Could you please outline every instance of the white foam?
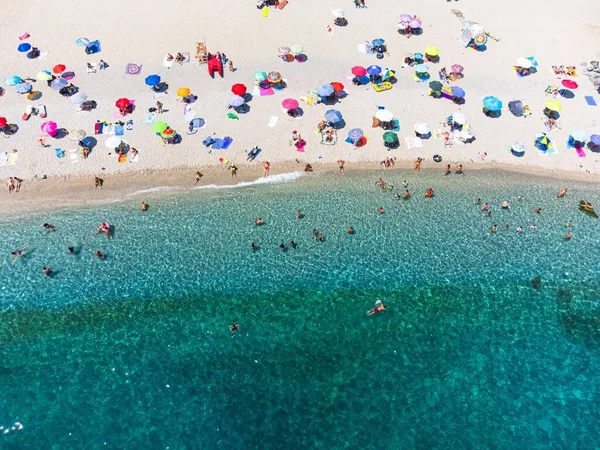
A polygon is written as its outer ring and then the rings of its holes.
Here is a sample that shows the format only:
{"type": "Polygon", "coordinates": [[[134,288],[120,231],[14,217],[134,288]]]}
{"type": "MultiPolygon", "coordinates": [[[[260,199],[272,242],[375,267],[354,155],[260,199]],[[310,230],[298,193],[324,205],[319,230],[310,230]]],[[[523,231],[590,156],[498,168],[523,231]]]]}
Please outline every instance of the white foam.
{"type": "Polygon", "coordinates": [[[294,172],[279,174],[267,177],[261,177],[254,181],[246,182],[241,182],[237,184],[229,185],[208,185],[198,186],[190,189],[228,189],[244,187],[261,185],[266,184],[277,184],[291,182],[296,180],[301,177],[305,175],[305,172],[299,171],[294,172]]]}
{"type": "Polygon", "coordinates": [[[158,186],[160,187],[156,187],[143,190],[137,191],[132,194],[128,194],[130,195],[128,196],[145,194],[149,193],[165,191],[178,190],[181,188],[177,186],[158,186]]]}

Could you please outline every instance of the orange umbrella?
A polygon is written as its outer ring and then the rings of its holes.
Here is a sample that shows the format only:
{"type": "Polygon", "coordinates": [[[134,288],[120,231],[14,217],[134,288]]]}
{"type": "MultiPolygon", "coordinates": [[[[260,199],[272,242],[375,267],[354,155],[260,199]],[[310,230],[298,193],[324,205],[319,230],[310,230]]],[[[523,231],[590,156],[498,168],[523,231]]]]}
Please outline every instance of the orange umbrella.
{"type": "Polygon", "coordinates": [[[339,92],[343,90],[344,90],[344,85],[338,82],[334,82],[330,83],[332,87],[333,87],[335,92],[339,92]]]}
{"type": "Polygon", "coordinates": [[[186,87],[182,87],[177,90],[177,96],[183,98],[188,96],[189,94],[190,96],[191,91],[190,89],[186,87]]]}
{"type": "Polygon", "coordinates": [[[65,71],[66,70],[66,66],[63,64],[57,64],[53,69],[53,73],[58,74],[59,74],[65,71]]]}

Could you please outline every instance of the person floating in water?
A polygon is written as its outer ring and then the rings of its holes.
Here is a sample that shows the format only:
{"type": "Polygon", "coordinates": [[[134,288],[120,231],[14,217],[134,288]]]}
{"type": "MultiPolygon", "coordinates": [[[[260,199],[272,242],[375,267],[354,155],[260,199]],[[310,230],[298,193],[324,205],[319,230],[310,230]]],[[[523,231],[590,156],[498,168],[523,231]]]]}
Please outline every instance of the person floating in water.
{"type": "Polygon", "coordinates": [[[47,266],[48,267],[43,267],[42,272],[42,274],[49,276],[52,274],[52,270],[51,267],[47,266]]]}
{"type": "Polygon", "coordinates": [[[355,231],[353,227],[351,225],[347,230],[348,234],[354,234],[355,231]]]}
{"type": "Polygon", "coordinates": [[[28,246],[26,246],[11,252],[11,259],[13,262],[17,259],[15,258],[22,257],[28,247],[28,246]]]}
{"type": "Polygon", "coordinates": [[[286,247],[284,243],[282,242],[279,247],[282,252],[285,252],[286,251],[286,247]]]}
{"type": "Polygon", "coordinates": [[[289,246],[294,249],[298,248],[297,247],[297,244],[292,240],[289,242],[289,246]]]}
{"type": "Polygon", "coordinates": [[[74,254],[75,250],[75,247],[73,246],[69,246],[67,250],[67,254],[74,254]]]}
{"type": "Polygon", "coordinates": [[[301,210],[297,210],[296,216],[297,220],[300,220],[303,216],[301,212],[301,210]]]}
{"type": "Polygon", "coordinates": [[[93,253],[92,258],[97,257],[101,260],[104,260],[105,256],[103,252],[101,250],[97,250],[93,253]]]}
{"type": "Polygon", "coordinates": [[[257,227],[258,226],[264,223],[263,219],[261,218],[259,218],[254,221],[254,223],[257,227]]]}
{"type": "Polygon", "coordinates": [[[149,206],[146,202],[142,202],[141,205],[141,210],[143,211],[147,211],[149,206]]]}
{"type": "Polygon", "coordinates": [[[258,246],[254,241],[253,243],[252,241],[251,246],[252,251],[255,251],[258,247],[258,246]]]}
{"type": "Polygon", "coordinates": [[[367,310],[367,315],[372,315],[386,310],[387,309],[380,299],[378,299],[376,300],[374,308],[368,311],[367,310]]]}
{"type": "Polygon", "coordinates": [[[573,233],[571,232],[569,232],[564,238],[564,240],[569,240],[573,237],[573,233]]]}
{"type": "Polygon", "coordinates": [[[46,223],[42,225],[48,232],[54,232],[56,227],[48,223],[46,223]]]}
{"type": "Polygon", "coordinates": [[[557,196],[557,198],[561,198],[565,196],[567,192],[567,188],[564,188],[560,190],[557,196]]]}
{"type": "Polygon", "coordinates": [[[491,229],[492,234],[493,233],[497,232],[497,224],[494,224],[491,229]]]}
{"type": "Polygon", "coordinates": [[[97,233],[101,233],[104,232],[108,239],[111,235],[111,227],[110,223],[106,222],[102,222],[97,228],[97,233]]]}
{"type": "Polygon", "coordinates": [[[383,214],[384,212],[384,211],[383,207],[378,207],[377,209],[377,213],[379,214],[383,214]]]}
{"type": "Polygon", "coordinates": [[[236,323],[229,325],[228,327],[232,334],[233,335],[235,335],[236,332],[239,331],[240,327],[240,325],[236,323]]]}

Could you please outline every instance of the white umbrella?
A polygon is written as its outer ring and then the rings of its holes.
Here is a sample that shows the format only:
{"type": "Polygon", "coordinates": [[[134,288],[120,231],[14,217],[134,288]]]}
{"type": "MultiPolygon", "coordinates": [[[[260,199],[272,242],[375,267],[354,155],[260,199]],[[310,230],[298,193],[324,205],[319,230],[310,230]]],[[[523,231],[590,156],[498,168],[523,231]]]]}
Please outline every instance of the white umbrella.
{"type": "Polygon", "coordinates": [[[531,68],[533,65],[533,63],[529,59],[522,57],[521,57],[517,59],[517,66],[520,67],[527,69],[531,68]]]}
{"type": "Polygon", "coordinates": [[[245,102],[244,98],[240,96],[235,96],[229,101],[229,105],[235,107],[237,107],[243,105],[245,102]]]}
{"type": "Polygon", "coordinates": [[[70,99],[71,103],[79,105],[86,101],[87,99],[87,95],[84,93],[80,92],[70,97],[70,99]]]}
{"type": "Polygon", "coordinates": [[[519,152],[525,150],[525,145],[520,141],[516,141],[512,144],[511,148],[516,151],[519,152]]]}
{"type": "Polygon", "coordinates": [[[392,112],[388,110],[384,109],[382,110],[378,110],[375,115],[375,117],[381,121],[386,122],[393,120],[394,116],[392,112]]]}
{"type": "Polygon", "coordinates": [[[430,133],[431,131],[430,126],[425,123],[418,123],[414,125],[414,131],[421,135],[426,135],[430,133]]]}
{"type": "Polygon", "coordinates": [[[110,149],[113,149],[119,146],[122,140],[119,136],[112,136],[108,138],[107,138],[105,142],[105,146],[110,149]]]}
{"type": "Polygon", "coordinates": [[[345,12],[341,9],[333,9],[332,12],[333,16],[337,18],[342,18],[345,16],[345,12]]]}
{"type": "Polygon", "coordinates": [[[453,120],[460,125],[464,125],[466,122],[466,118],[464,114],[460,113],[454,113],[452,116],[453,120]]]}
{"type": "Polygon", "coordinates": [[[303,47],[300,45],[293,45],[291,48],[291,52],[296,55],[302,53],[303,51],[303,47]]]}
{"type": "Polygon", "coordinates": [[[69,139],[71,140],[78,141],[82,139],[86,136],[86,132],[84,130],[80,129],[74,129],[69,132],[69,139]]]}

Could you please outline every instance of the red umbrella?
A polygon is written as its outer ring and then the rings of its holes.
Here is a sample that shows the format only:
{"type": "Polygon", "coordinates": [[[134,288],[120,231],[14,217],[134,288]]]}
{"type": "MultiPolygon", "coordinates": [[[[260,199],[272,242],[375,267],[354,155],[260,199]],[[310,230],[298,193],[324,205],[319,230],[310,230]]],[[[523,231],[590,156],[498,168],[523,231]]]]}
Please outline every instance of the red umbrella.
{"type": "Polygon", "coordinates": [[[353,75],[360,77],[361,76],[365,76],[367,73],[366,69],[364,67],[360,66],[354,66],[351,71],[353,75]]]}
{"type": "Polygon", "coordinates": [[[124,110],[125,109],[131,104],[129,99],[125,98],[121,98],[116,101],[116,107],[120,109],[120,110],[124,110]]]}
{"type": "Polygon", "coordinates": [[[288,98],[282,101],[282,105],[285,109],[289,110],[293,110],[299,107],[299,103],[297,100],[290,98],[288,98]]]}
{"type": "Polygon", "coordinates": [[[334,82],[330,83],[332,87],[333,87],[335,92],[339,92],[343,90],[344,90],[344,85],[338,82],[334,82]]]}
{"type": "Polygon", "coordinates": [[[232,86],[231,90],[233,94],[239,96],[243,96],[247,91],[247,89],[245,85],[240,83],[237,83],[232,86]]]}
{"type": "Polygon", "coordinates": [[[53,73],[58,74],[59,74],[65,71],[66,70],[66,66],[63,64],[57,64],[53,69],[53,73]]]}
{"type": "Polygon", "coordinates": [[[4,117],[0,117],[0,127],[3,127],[7,125],[7,119],[4,117]]]}
{"type": "Polygon", "coordinates": [[[562,80],[562,85],[568,89],[575,89],[579,86],[578,85],[575,81],[569,80],[562,80]]]}

